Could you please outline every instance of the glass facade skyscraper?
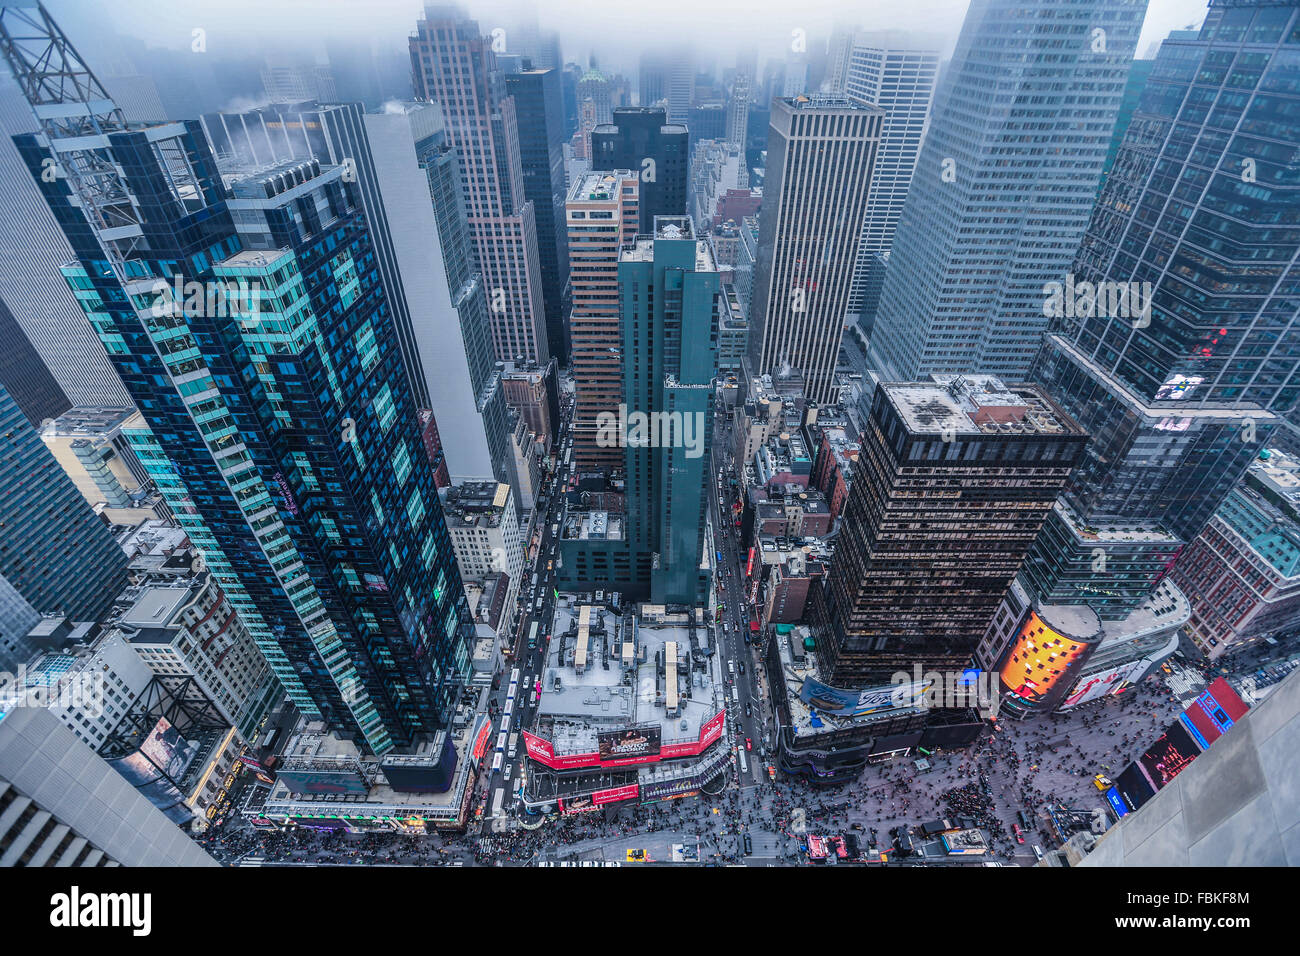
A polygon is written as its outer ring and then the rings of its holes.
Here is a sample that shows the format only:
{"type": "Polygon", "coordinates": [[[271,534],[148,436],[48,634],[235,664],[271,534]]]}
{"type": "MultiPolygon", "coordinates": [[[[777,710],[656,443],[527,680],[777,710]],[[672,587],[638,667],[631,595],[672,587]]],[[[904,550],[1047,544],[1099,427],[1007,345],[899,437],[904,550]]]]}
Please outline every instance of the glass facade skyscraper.
{"type": "MultiPolygon", "coordinates": [[[[1075,566],[1096,551],[1090,590],[1082,595],[1063,572],[1046,572],[1036,584],[1053,600],[1095,601],[1104,618],[1134,605],[1168,566],[1154,553],[1132,568],[1111,559],[1108,537],[1121,533],[1157,536],[1166,556],[1198,534],[1300,395],[1300,315],[1295,307],[1300,278],[1300,196],[1295,187],[1294,161],[1300,128],[1300,4],[1234,2],[1213,4],[1199,34],[1178,33],[1163,42],[1075,260],[1074,282],[1150,283],[1150,314],[1126,319],[1094,309],[1072,310],[1057,320],[1034,367],[1034,374],[1093,435],[1089,451],[1063,496],[1053,539],[1071,542],[1075,566]]],[[[1038,568],[1051,568],[1055,557],[1045,553],[1038,568]]]]}
{"type": "Polygon", "coordinates": [[[57,152],[89,148],[121,170],[131,205],[120,210],[73,204],[67,180],[39,181],[47,150],[33,134],[18,138],[19,148],[78,257],[62,270],[149,427],[128,433],[138,456],[248,628],[292,701],[302,711],[362,740],[375,754],[415,744],[445,726],[468,671],[472,627],[406,376],[361,199],[344,169],[306,159],[221,177],[198,121],[189,121],[52,143],[57,152]],[[97,228],[105,215],[128,217],[132,224],[114,232],[97,228]]]}
{"type": "Polygon", "coordinates": [[[1024,379],[1047,324],[1043,314],[1044,282],[1063,279],[1086,227],[1146,7],[1146,0],[973,0],[936,96],[930,124],[894,239],[870,344],[868,365],[886,381],[913,381],[935,372],[998,374],[1009,381],[1024,379]]]}
{"type": "Polygon", "coordinates": [[[670,123],[663,107],[620,107],[613,110],[613,124],[597,126],[591,133],[591,170],[608,172],[628,168],[641,177],[640,202],[640,232],[651,235],[657,216],[686,216],[689,167],[689,135],[685,125],[670,123]]]}
{"type": "Polygon", "coordinates": [[[127,559],[102,518],[92,510],[7,391],[0,384],[0,575],[27,603],[41,613],[58,613],[76,622],[99,622],[126,583],[127,559]]]}

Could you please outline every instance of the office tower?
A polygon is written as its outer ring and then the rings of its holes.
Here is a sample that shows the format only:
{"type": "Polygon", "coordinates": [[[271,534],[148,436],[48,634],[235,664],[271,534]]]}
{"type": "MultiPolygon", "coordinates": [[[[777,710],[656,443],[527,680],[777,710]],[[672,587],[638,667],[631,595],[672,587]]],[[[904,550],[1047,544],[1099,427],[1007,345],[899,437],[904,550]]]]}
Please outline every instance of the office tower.
{"type": "MultiPolygon", "coordinates": [[[[513,483],[509,466],[511,425],[491,340],[491,320],[487,292],[478,269],[466,214],[463,183],[457,151],[446,142],[445,127],[431,135],[421,137],[416,144],[417,158],[425,172],[433,205],[445,273],[459,319],[472,390],[486,436],[495,479],[513,483]]],[[[429,423],[437,435],[438,428],[430,416],[429,423]]],[[[519,489],[515,485],[515,500],[518,505],[519,489]]]]}
{"type": "Polygon", "coordinates": [[[585,72],[579,80],[577,87],[577,97],[579,101],[591,100],[595,108],[595,121],[597,125],[612,122],[612,111],[610,83],[600,71],[593,68],[585,72]]]}
{"type": "Polygon", "coordinates": [[[0,702],[0,848],[0,866],[50,866],[95,867],[114,865],[172,867],[217,866],[216,861],[112,766],[81,741],[48,708],[26,706],[7,708],[0,702]]]}
{"type": "Polygon", "coordinates": [[[803,54],[787,54],[780,92],[780,98],[794,98],[809,92],[809,64],[807,56],[803,54]]]}
{"type": "Polygon", "coordinates": [[[273,103],[293,104],[311,100],[329,103],[338,100],[334,79],[329,66],[270,64],[261,69],[261,78],[266,97],[273,103]]]}
{"type": "MultiPolygon", "coordinates": [[[[429,315],[434,309],[426,302],[409,303],[404,281],[415,277],[399,269],[395,240],[381,192],[382,183],[367,133],[364,111],[358,103],[319,106],[311,96],[285,104],[276,104],[244,113],[209,113],[200,118],[219,165],[226,167],[266,166],[298,159],[314,158],[324,165],[350,165],[349,174],[355,176],[376,247],[378,263],[409,378],[417,403],[429,406],[429,384],[421,364],[421,349],[411,315],[429,315]]],[[[441,348],[438,330],[429,328],[425,319],[421,330],[441,348]]],[[[386,156],[386,175],[392,175],[401,164],[386,156]]]]}
{"type": "Polygon", "coordinates": [[[865,315],[868,333],[874,316],[893,238],[912,180],[934,92],[940,58],[939,51],[887,45],[890,38],[867,34],[855,35],[846,61],[844,86],[848,100],[857,104],[875,106],[884,111],[880,145],[869,191],[867,209],[847,310],[846,321],[855,321],[865,315]]]}
{"type": "Polygon", "coordinates": [[[652,107],[666,103],[669,85],[670,59],[660,52],[648,52],[641,55],[639,64],[638,85],[638,105],[642,107],[652,107]]]}
{"type": "Polygon", "coordinates": [[[618,274],[621,248],[634,242],[639,227],[639,175],[632,170],[587,174],[572,186],[566,204],[572,306],[569,322],[572,338],[572,373],[575,389],[575,407],[571,428],[574,464],[579,471],[622,471],[624,464],[623,448],[598,442],[598,418],[603,413],[617,413],[623,394],[618,274]]]}
{"type": "Polygon", "coordinates": [[[13,672],[37,651],[37,647],[28,641],[28,635],[41,619],[41,614],[0,574],[0,670],[13,672]]]}
{"type": "Polygon", "coordinates": [[[931,383],[882,384],[877,387],[842,520],[835,559],[825,590],[814,594],[814,618],[819,652],[833,684],[847,687],[889,683],[894,673],[931,670],[953,672],[965,669],[1053,503],[1083,451],[1088,435],[1039,388],[1031,385],[1006,385],[993,376],[939,376],[931,383]]]}
{"type": "Polygon", "coordinates": [[[827,44],[826,72],[821,91],[842,95],[847,94],[850,69],[856,38],[855,32],[850,29],[837,29],[832,32],[827,44]]]}
{"type": "Polygon", "coordinates": [[[1104,187],[1128,128],[1141,97],[1146,82],[1155,64],[1155,59],[1136,59],[1131,64],[1109,146],[1104,161],[1098,188],[1098,196],[1104,187]]]}
{"type": "Polygon", "coordinates": [[[459,8],[429,6],[410,41],[415,98],[438,102],[443,109],[449,143],[458,152],[469,228],[488,297],[494,351],[498,361],[527,361],[545,364],[549,358],[535,208],[525,195],[515,101],[508,93],[489,41],[482,36],[476,21],[469,20],[459,8]]]}
{"type": "Polygon", "coordinates": [[[77,621],[98,621],[126,582],[126,558],[103,519],[90,508],[6,390],[0,385],[0,573],[23,598],[41,613],[59,613],[77,621]]]}
{"type": "Polygon", "coordinates": [[[95,332],[58,273],[59,267],[73,257],[71,248],[48,209],[10,138],[37,127],[25,99],[6,73],[0,79],[0,177],[6,185],[0,192],[0,220],[12,226],[0,231],[0,296],[70,404],[103,405],[128,405],[131,401],[95,332]]]}
{"type": "Polygon", "coordinates": [[[766,374],[793,367],[803,373],[808,400],[821,403],[834,401],[834,382],[847,302],[885,114],[877,108],[853,104],[840,97],[819,97],[775,100],[769,129],[767,179],[760,216],[759,246],[750,323],[749,360],[753,374],[766,374]]]}
{"type": "Polygon", "coordinates": [[[613,124],[594,128],[591,138],[593,171],[631,170],[641,176],[639,233],[652,234],[655,219],[661,216],[682,216],[686,214],[689,155],[688,147],[689,135],[686,126],[668,123],[664,108],[624,107],[615,109],[613,124]]]}
{"type": "Polygon", "coordinates": [[[914,380],[935,372],[985,372],[1016,379],[1025,377],[1047,323],[1043,313],[1043,283],[1064,278],[1086,225],[1146,6],[1145,0],[1046,0],[1028,7],[1014,0],[973,0],[936,96],[932,117],[893,242],[867,361],[884,381],[914,380]]]}
{"type": "MultiPolygon", "coordinates": [[[[66,182],[40,185],[78,257],[62,271],[102,336],[149,429],[129,435],[140,459],[300,712],[353,734],[377,754],[416,745],[446,727],[467,673],[472,628],[428,462],[420,448],[416,411],[402,363],[367,221],[347,167],[323,167],[313,158],[222,177],[197,120],[128,131],[109,100],[103,110],[60,126],[67,105],[35,107],[51,149],[75,169],[94,151],[106,171],[99,191],[79,186],[75,207],[66,182]],[[104,203],[122,195],[149,201],[104,203]]],[[[66,40],[46,22],[53,43],[97,104],[107,99],[66,40]]],[[[37,181],[48,148],[31,135],[18,138],[19,149],[37,181]]],[[[28,62],[30,89],[43,80],[41,62],[28,62]]]]}
{"type": "Polygon", "coordinates": [[[1286,283],[1300,250],[1300,231],[1290,226],[1300,205],[1288,174],[1292,151],[1276,144],[1300,142],[1300,97],[1291,81],[1291,63],[1278,50],[1297,27],[1298,7],[1215,4],[1198,35],[1177,34],[1163,43],[1069,273],[1076,294],[1055,311],[1058,315],[1034,366],[1034,375],[1090,433],[1093,441],[1048,528],[1057,546],[1039,548],[1036,588],[1056,602],[1087,600],[1103,619],[1125,613],[1144,598],[1165,569],[1155,552],[1138,564],[1112,552],[1138,537],[1171,556],[1201,531],[1300,396],[1300,329],[1286,283]],[[1233,103],[1206,113],[1199,103],[1217,97],[1233,103]],[[1073,583],[1086,568],[1085,592],[1073,583]],[[1190,156],[1182,146],[1199,143],[1190,156]]]}
{"type": "Polygon", "coordinates": [[[0,387],[6,389],[32,425],[38,428],[44,421],[58,417],[72,405],[36,351],[3,299],[0,299],[0,375],[0,387]]]}
{"type": "Polygon", "coordinates": [[[564,294],[569,275],[563,211],[566,192],[563,147],[565,139],[561,77],[558,69],[529,68],[506,76],[506,89],[515,101],[525,197],[532,202],[536,224],[548,344],[552,353],[563,366],[569,362],[568,344],[564,320],[564,294]]]}
{"type": "MultiPolygon", "coordinates": [[[[738,70],[732,89],[731,96],[727,108],[725,140],[739,147],[743,151],[745,147],[748,112],[749,107],[751,78],[747,73],[743,73],[738,70]]],[[[747,179],[744,185],[748,186],[747,179]]]]}
{"type": "Polygon", "coordinates": [[[713,384],[716,373],[719,279],[706,242],[696,238],[689,217],[661,217],[655,220],[652,236],[640,236],[622,252],[618,268],[619,299],[622,316],[624,393],[631,428],[625,433],[629,547],[639,575],[649,579],[649,600],[654,603],[698,604],[708,598],[711,563],[705,553],[705,529],[709,491],[713,384]],[[639,436],[630,418],[633,411],[647,415],[650,426],[639,436]]]}
{"type": "Polygon", "coordinates": [[[696,65],[693,52],[687,48],[675,52],[671,59],[667,73],[665,98],[667,105],[668,123],[683,125],[688,123],[690,111],[695,99],[696,65]]]}

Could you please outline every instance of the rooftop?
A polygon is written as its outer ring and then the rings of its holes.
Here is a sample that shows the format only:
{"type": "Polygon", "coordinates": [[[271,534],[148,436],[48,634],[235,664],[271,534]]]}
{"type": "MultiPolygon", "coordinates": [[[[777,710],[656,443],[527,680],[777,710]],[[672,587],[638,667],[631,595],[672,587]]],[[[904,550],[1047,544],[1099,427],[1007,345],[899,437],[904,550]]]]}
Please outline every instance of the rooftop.
{"type": "Polygon", "coordinates": [[[1006,386],[996,376],[975,374],[958,376],[934,375],[933,383],[881,383],[880,389],[896,410],[911,434],[966,436],[1002,434],[1031,435],[1084,434],[1080,426],[1054,407],[1040,389],[1030,385],[1006,386]]]}

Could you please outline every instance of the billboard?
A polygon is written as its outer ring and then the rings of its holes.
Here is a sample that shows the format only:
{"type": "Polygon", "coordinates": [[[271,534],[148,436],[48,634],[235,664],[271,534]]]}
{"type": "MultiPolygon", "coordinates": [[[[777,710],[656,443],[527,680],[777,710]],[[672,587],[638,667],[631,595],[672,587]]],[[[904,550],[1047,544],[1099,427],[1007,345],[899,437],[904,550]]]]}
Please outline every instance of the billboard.
{"type": "Polygon", "coordinates": [[[661,727],[654,725],[607,732],[598,732],[597,737],[599,758],[602,763],[617,762],[627,759],[637,759],[659,754],[661,743],[661,727]]]}
{"type": "Polygon", "coordinates": [[[127,756],[109,761],[121,776],[175,823],[182,825],[190,821],[192,814],[179,790],[173,782],[181,777],[197,753],[198,744],[189,742],[164,718],[160,718],[137,750],[127,756]]]}
{"type": "Polygon", "coordinates": [[[1119,776],[1115,782],[1120,795],[1125,803],[1133,810],[1138,809],[1154,796],[1155,789],[1140,768],[1137,763],[1131,763],[1119,776]]]}
{"type": "Polygon", "coordinates": [[[1217,677],[1194,702],[1187,707],[1180,719],[1184,728],[1202,751],[1216,740],[1247,712],[1248,706],[1225,680],[1217,677]]]}
{"type": "Polygon", "coordinates": [[[1097,645],[1062,633],[1048,625],[1036,611],[1031,611],[1004,659],[1000,672],[1002,691],[1006,703],[1014,709],[1029,710],[1050,710],[1064,697],[1073,679],[1097,645]]]}
{"type": "Polygon", "coordinates": [[[639,794],[639,785],[634,783],[623,787],[611,788],[595,792],[592,796],[592,800],[597,806],[635,799],[639,794]]]}
{"type": "Polygon", "coordinates": [[[365,795],[369,790],[367,783],[358,770],[354,768],[324,769],[296,769],[284,768],[278,774],[278,779],[287,785],[290,792],[294,794],[322,795],[327,794],[344,794],[365,795]]]}
{"type": "Polygon", "coordinates": [[[805,678],[799,692],[800,699],[810,707],[814,707],[825,714],[836,716],[857,717],[892,709],[924,706],[925,694],[933,682],[929,680],[905,684],[879,686],[857,691],[840,689],[811,678],[805,678]]]}
{"type": "Polygon", "coordinates": [[[674,780],[649,782],[640,788],[640,796],[643,803],[683,798],[696,795],[699,791],[701,783],[697,775],[693,774],[686,777],[674,780]]]}
{"type": "Polygon", "coordinates": [[[1123,817],[1131,811],[1121,795],[1117,786],[1113,786],[1106,792],[1106,798],[1118,817],[1123,817]]]}
{"type": "Polygon", "coordinates": [[[1156,790],[1162,789],[1200,754],[1201,750],[1181,722],[1176,722],[1139,758],[1138,763],[1156,790]]]}
{"type": "Polygon", "coordinates": [[[1059,710],[1065,710],[1106,696],[1120,694],[1133,682],[1139,679],[1152,662],[1146,659],[1125,662],[1111,669],[1084,676],[1079,679],[1060,705],[1059,710]]]}
{"type": "Polygon", "coordinates": [[[621,731],[598,734],[598,750],[588,753],[556,755],[551,741],[526,731],[521,732],[528,758],[552,769],[577,769],[598,766],[623,766],[657,762],[664,759],[697,756],[722,737],[726,711],[720,711],[702,725],[696,740],[665,745],[661,744],[661,730],[658,726],[634,728],[621,731]],[[645,742],[637,742],[638,737],[645,738],[645,742]],[[601,738],[609,738],[608,744],[601,738]]]}

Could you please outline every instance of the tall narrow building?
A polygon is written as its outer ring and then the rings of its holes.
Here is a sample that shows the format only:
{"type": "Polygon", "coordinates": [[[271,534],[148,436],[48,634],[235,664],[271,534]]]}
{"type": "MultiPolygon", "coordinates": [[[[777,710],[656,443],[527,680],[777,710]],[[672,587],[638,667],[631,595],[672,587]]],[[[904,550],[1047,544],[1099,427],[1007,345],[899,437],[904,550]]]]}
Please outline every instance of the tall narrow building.
{"type": "Polygon", "coordinates": [[[270,106],[243,113],[220,112],[204,115],[202,122],[219,164],[237,168],[314,158],[324,165],[345,166],[356,182],[376,248],[376,261],[393,314],[392,319],[412,393],[418,406],[432,409],[444,424],[441,435],[452,475],[463,479],[493,476],[488,440],[476,410],[467,367],[467,348],[450,347],[462,335],[441,264],[442,256],[431,202],[412,202],[427,186],[415,151],[416,141],[442,131],[440,111],[432,104],[393,104],[381,114],[365,114],[358,103],[321,105],[312,101],[270,106]]]}
{"type": "Polygon", "coordinates": [[[662,216],[685,216],[687,211],[689,163],[689,135],[684,125],[670,123],[664,108],[620,107],[613,111],[613,124],[597,126],[591,133],[591,170],[596,171],[631,170],[641,177],[639,233],[648,235],[653,233],[655,219],[662,216]]]}
{"type": "MultiPolygon", "coordinates": [[[[50,39],[90,95],[84,104],[36,104],[44,136],[19,136],[17,146],[78,257],[61,271],[95,327],[148,426],[128,433],[137,454],[298,710],[350,734],[377,754],[424,744],[447,727],[467,677],[473,630],[416,415],[358,186],[345,166],[323,167],[315,158],[221,175],[197,120],[129,129],[66,39],[56,32],[50,39]],[[45,182],[39,174],[52,151],[59,163],[83,169],[92,155],[105,171],[98,191],[68,180],[45,182]]],[[[25,63],[33,89],[42,81],[43,61],[25,63]]]]}
{"type": "Polygon", "coordinates": [[[558,586],[570,590],[616,590],[632,601],[697,605],[707,599],[712,565],[705,543],[714,381],[716,374],[720,280],[707,241],[697,238],[687,217],[660,217],[649,235],[642,234],[622,250],[618,264],[618,306],[620,318],[624,407],[600,421],[601,442],[618,446],[624,453],[625,495],[596,494],[566,504],[556,570],[558,586]]]}
{"type": "Polygon", "coordinates": [[[1007,386],[992,376],[938,377],[936,382],[882,384],[876,389],[840,530],[834,563],[825,588],[815,590],[813,615],[819,652],[831,683],[847,687],[888,684],[896,672],[911,675],[915,664],[923,671],[958,672],[964,670],[1087,441],[1086,433],[1037,386],[1007,386]]]}
{"type": "Polygon", "coordinates": [[[0,384],[0,574],[27,603],[41,613],[59,614],[79,622],[99,622],[127,581],[127,559],[103,519],[93,511],[4,387],[0,384]]]}
{"type": "MultiPolygon", "coordinates": [[[[893,239],[913,176],[931,106],[941,57],[937,49],[901,47],[891,35],[855,34],[845,57],[845,94],[852,103],[877,107],[884,111],[879,149],[869,191],[867,208],[846,315],[846,322],[862,321],[867,332],[874,317],[893,239]]],[[[834,37],[832,42],[843,44],[843,37],[834,37]]]]}
{"type": "Polygon", "coordinates": [[[571,429],[575,467],[581,472],[622,472],[624,465],[623,448],[601,441],[599,422],[601,413],[616,413],[623,398],[623,341],[620,326],[618,273],[621,248],[634,243],[639,223],[639,174],[623,170],[605,173],[588,173],[571,188],[566,205],[572,293],[572,308],[569,321],[573,346],[571,369],[575,388],[575,407],[571,429]]]}
{"type": "Polygon", "coordinates": [[[490,39],[483,36],[477,23],[456,6],[428,6],[409,42],[415,98],[437,102],[443,109],[449,142],[458,153],[469,229],[486,290],[491,314],[494,352],[498,361],[523,361],[544,365],[550,360],[535,206],[526,198],[515,100],[507,93],[503,71],[498,68],[490,39]]]}
{"type": "Polygon", "coordinates": [[[954,53],[936,95],[932,118],[893,242],[875,320],[867,364],[885,381],[919,380],[931,373],[985,372],[1016,380],[1025,377],[1047,323],[1043,315],[1043,283],[1065,275],[1086,226],[1146,8],[1146,0],[1047,0],[1029,5],[1013,0],[972,0],[954,53]]]}
{"type": "Polygon", "coordinates": [[[748,348],[751,371],[757,375],[793,368],[802,372],[809,401],[832,402],[845,314],[879,146],[884,112],[874,107],[854,104],[841,97],[819,96],[774,100],[768,139],[768,164],[762,205],[748,348]]]}
{"type": "Polygon", "coordinates": [[[1180,32],[1163,41],[1068,277],[1048,303],[1054,324],[1034,367],[1034,375],[1092,435],[1092,444],[1045,533],[1032,583],[1047,600],[1091,603],[1103,619],[1123,616],[1144,599],[1164,574],[1173,555],[1199,533],[1259,453],[1282,416],[1293,413],[1300,396],[1300,318],[1292,292],[1300,253],[1300,195],[1293,186],[1294,144],[1300,141],[1300,106],[1293,41],[1300,26],[1300,4],[1213,3],[1199,34],[1180,32]]]}
{"type": "Polygon", "coordinates": [[[548,343],[552,355],[564,366],[569,363],[568,340],[564,323],[564,296],[568,273],[564,204],[566,191],[563,146],[566,140],[563,107],[561,74],[558,68],[537,69],[525,60],[525,69],[505,75],[506,89],[515,101],[525,197],[532,202],[535,214],[548,343]]]}

